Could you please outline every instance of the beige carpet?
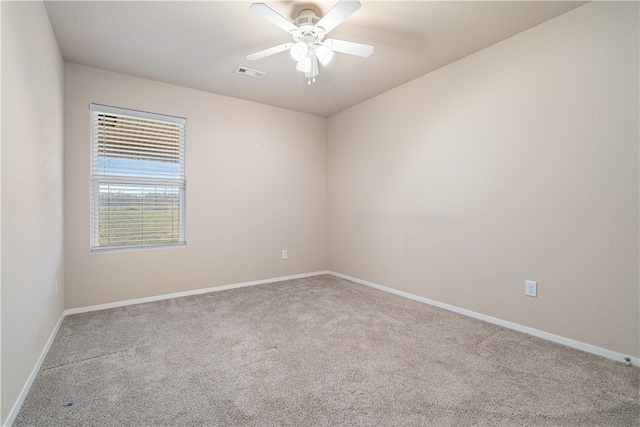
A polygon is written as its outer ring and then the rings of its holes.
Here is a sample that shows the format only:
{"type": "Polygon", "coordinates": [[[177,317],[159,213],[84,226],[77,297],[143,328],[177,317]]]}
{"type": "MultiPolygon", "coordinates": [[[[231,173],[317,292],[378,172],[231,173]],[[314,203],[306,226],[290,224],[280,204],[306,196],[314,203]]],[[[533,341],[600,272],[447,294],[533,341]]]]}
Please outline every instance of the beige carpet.
{"type": "Polygon", "coordinates": [[[331,276],[321,276],[68,316],[64,321],[48,355],[13,425],[17,426],[190,425],[297,426],[347,425],[352,426],[499,426],[640,426],[640,369],[572,349],[331,276]]]}

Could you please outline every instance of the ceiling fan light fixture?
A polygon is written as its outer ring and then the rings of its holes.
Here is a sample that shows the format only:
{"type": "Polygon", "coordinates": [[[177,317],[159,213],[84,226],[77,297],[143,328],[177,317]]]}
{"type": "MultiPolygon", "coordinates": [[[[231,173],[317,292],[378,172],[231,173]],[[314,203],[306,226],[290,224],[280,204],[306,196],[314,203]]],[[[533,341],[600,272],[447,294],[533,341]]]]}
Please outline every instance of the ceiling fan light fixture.
{"type": "Polygon", "coordinates": [[[326,47],[322,45],[321,45],[316,48],[315,53],[318,59],[323,66],[327,66],[331,61],[334,55],[334,52],[326,47]]]}
{"type": "Polygon", "coordinates": [[[308,73],[311,71],[311,66],[312,66],[311,62],[311,58],[307,57],[305,57],[297,63],[296,69],[303,72],[308,73]]]}
{"type": "Polygon", "coordinates": [[[302,41],[300,41],[292,46],[290,49],[290,53],[294,60],[298,61],[302,61],[306,56],[308,51],[308,47],[306,43],[302,41]]]}

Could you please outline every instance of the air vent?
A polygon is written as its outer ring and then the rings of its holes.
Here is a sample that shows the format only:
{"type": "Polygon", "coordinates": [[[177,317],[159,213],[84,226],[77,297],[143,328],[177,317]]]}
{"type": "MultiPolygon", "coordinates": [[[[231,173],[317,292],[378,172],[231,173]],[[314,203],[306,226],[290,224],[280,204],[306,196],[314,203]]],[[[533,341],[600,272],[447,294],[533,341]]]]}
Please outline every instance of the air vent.
{"type": "Polygon", "coordinates": [[[238,66],[235,71],[235,73],[255,78],[259,79],[263,78],[266,74],[267,73],[255,70],[245,67],[238,66]]]}

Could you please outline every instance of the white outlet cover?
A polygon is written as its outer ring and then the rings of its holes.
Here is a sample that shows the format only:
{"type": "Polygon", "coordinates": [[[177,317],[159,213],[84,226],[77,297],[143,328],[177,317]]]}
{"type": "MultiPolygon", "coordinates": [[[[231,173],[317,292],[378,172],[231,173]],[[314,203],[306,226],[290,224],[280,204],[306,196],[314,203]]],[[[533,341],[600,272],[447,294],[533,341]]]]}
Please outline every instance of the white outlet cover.
{"type": "Polygon", "coordinates": [[[528,280],[526,280],[525,283],[525,295],[533,297],[537,297],[537,282],[528,280]]]}

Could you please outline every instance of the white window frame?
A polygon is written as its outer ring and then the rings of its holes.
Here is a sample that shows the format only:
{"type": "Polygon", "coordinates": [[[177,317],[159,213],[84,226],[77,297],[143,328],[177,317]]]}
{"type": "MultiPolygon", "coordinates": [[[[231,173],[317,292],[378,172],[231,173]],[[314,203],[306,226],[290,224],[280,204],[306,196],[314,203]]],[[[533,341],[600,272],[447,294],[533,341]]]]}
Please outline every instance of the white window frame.
{"type": "MultiPolygon", "coordinates": [[[[91,174],[90,243],[92,252],[100,252],[117,250],[182,246],[186,244],[186,119],[178,117],[94,104],[90,104],[91,128],[91,174]],[[179,129],[179,161],[158,161],[157,156],[161,156],[164,149],[157,140],[163,137],[158,133],[153,135],[154,140],[147,145],[143,138],[116,136],[125,140],[124,146],[122,142],[110,143],[105,121],[100,122],[100,117],[121,117],[123,122],[129,119],[143,120],[160,126],[169,124],[173,128],[179,129]],[[130,203],[141,214],[136,220],[126,219],[124,226],[112,225],[115,221],[101,214],[101,207],[108,206],[117,192],[121,197],[124,192],[130,203]],[[160,206],[170,206],[170,220],[161,219],[161,225],[146,217],[142,212],[169,212],[158,207],[158,203],[144,202],[151,194],[156,201],[160,197],[160,206]],[[117,239],[101,238],[101,232],[117,234],[118,230],[124,230],[124,234],[140,241],[136,243],[114,244],[117,239]],[[163,232],[174,230],[170,237],[155,237],[154,231],[159,229],[163,232]],[[130,232],[132,226],[147,228],[147,232],[130,232]],[[110,161],[126,165],[119,167],[103,167],[110,161]],[[135,157],[127,157],[128,147],[133,147],[135,157]],[[173,229],[177,214],[178,230],[173,229]],[[167,189],[176,196],[167,197],[167,189]],[[156,162],[158,166],[148,166],[156,162]],[[127,154],[122,155],[123,147],[127,154]]],[[[176,158],[176,148],[171,148],[172,152],[171,157],[176,158]]],[[[114,212],[119,209],[114,201],[114,212]]],[[[144,134],[146,130],[135,130],[144,134]]],[[[175,144],[175,136],[170,144],[175,144]]],[[[113,212],[109,206],[106,211],[113,212]]]]}

